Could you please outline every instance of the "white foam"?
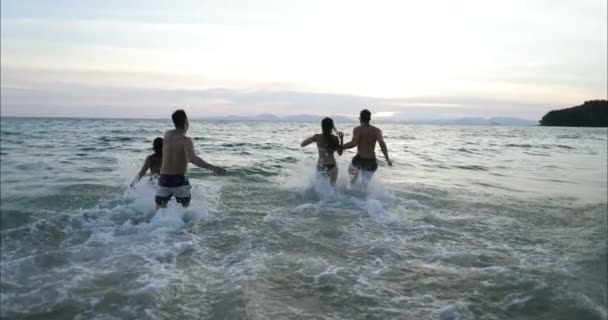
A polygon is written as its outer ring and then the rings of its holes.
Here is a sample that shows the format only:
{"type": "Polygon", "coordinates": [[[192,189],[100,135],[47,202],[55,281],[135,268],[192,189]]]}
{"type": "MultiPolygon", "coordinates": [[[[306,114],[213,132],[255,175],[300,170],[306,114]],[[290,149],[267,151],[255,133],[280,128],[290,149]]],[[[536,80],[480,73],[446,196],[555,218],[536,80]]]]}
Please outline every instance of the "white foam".
{"type": "Polygon", "coordinates": [[[38,220],[29,227],[29,235],[36,241],[42,242],[60,232],[66,245],[56,252],[44,251],[44,255],[58,256],[67,261],[49,268],[39,264],[47,260],[42,254],[23,257],[4,256],[6,260],[2,261],[3,283],[8,283],[14,279],[23,292],[31,292],[31,297],[25,294],[0,297],[3,304],[3,314],[19,309],[21,303],[27,304],[30,311],[43,310],[48,306],[58,304],[67,299],[81,299],[83,303],[94,307],[103,301],[82,297],[72,297],[72,290],[93,285],[105,277],[118,278],[135,270],[146,277],[139,277],[135,280],[128,278],[124,279],[132,282],[127,293],[146,300],[156,300],[168,286],[179,279],[181,273],[175,269],[176,256],[189,248],[201,246],[196,235],[187,231],[188,225],[203,221],[214,211],[218,199],[217,188],[204,188],[197,184],[193,187],[194,206],[186,210],[172,201],[168,208],[160,209],[149,221],[134,225],[128,220],[139,215],[151,213],[155,211],[154,196],[155,186],[146,179],[142,179],[134,188],[127,188],[123,197],[118,204],[111,208],[98,207],[57,214],[38,220]],[[45,283],[44,294],[37,294],[35,285],[36,281],[45,283]],[[17,280],[24,277],[30,279],[25,285],[17,280]],[[31,274],[36,274],[37,281],[31,274]]]}
{"type": "Polygon", "coordinates": [[[468,308],[468,304],[461,302],[455,302],[457,303],[450,304],[443,307],[439,311],[439,319],[444,320],[456,320],[475,319],[474,315],[468,308]]]}
{"type": "MultiPolygon", "coordinates": [[[[349,176],[346,170],[339,170],[339,174],[335,188],[330,185],[328,178],[318,175],[316,171],[316,164],[310,161],[302,161],[294,165],[288,176],[278,178],[279,183],[283,188],[294,191],[294,197],[308,202],[297,206],[294,210],[316,213],[328,211],[324,209],[352,208],[359,210],[379,223],[398,223],[408,221],[408,212],[427,208],[416,200],[401,198],[385,188],[381,181],[381,175],[376,174],[366,186],[359,181],[351,186],[349,176]]],[[[275,211],[270,213],[268,219],[277,219],[280,214],[284,216],[284,212],[275,211]]],[[[346,168],[346,164],[340,166],[346,168]]]]}

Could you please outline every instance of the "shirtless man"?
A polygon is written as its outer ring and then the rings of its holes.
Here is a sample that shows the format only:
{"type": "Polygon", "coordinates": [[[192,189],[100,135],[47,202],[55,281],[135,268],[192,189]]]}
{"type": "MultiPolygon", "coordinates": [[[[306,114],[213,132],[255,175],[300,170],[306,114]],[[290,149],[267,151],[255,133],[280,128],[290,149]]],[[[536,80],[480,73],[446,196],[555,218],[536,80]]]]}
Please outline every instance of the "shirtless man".
{"type": "Polygon", "coordinates": [[[353,159],[348,171],[351,178],[351,186],[356,180],[361,170],[364,177],[364,183],[368,183],[378,166],[375,153],[376,142],[378,142],[386,160],[388,165],[392,167],[392,163],[389,159],[387,147],[383,139],[382,132],[379,128],[370,125],[371,116],[371,112],[365,109],[360,112],[360,121],[361,125],[357,127],[353,130],[353,134],[352,141],[347,143],[342,146],[343,149],[348,149],[357,146],[357,154],[353,159]]]}
{"type": "Polygon", "coordinates": [[[189,182],[186,176],[188,161],[199,167],[211,170],[217,175],[221,175],[225,174],[226,170],[208,163],[196,155],[191,138],[186,136],[189,124],[186,114],[182,109],[175,111],[172,115],[172,119],[176,129],[167,131],[164,136],[162,163],[155,200],[157,207],[166,207],[172,196],[175,196],[177,202],[184,207],[188,207],[191,199],[190,189],[191,189],[189,182]]]}

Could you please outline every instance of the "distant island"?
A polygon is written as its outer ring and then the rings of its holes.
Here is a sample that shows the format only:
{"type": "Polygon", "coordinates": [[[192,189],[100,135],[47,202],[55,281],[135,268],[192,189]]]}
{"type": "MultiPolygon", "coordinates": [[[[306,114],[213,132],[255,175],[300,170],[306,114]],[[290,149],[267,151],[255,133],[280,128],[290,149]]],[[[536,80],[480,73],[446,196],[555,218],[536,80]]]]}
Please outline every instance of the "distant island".
{"type": "Polygon", "coordinates": [[[539,121],[541,126],[561,126],[584,127],[608,127],[608,100],[590,100],[592,101],[587,101],[582,105],[560,110],[554,110],[549,112],[539,121]]]}
{"type": "Polygon", "coordinates": [[[446,125],[455,125],[478,126],[532,126],[538,123],[535,121],[524,119],[508,117],[494,117],[490,118],[474,117],[464,117],[464,118],[433,120],[404,121],[400,122],[415,124],[423,124],[446,125]]]}

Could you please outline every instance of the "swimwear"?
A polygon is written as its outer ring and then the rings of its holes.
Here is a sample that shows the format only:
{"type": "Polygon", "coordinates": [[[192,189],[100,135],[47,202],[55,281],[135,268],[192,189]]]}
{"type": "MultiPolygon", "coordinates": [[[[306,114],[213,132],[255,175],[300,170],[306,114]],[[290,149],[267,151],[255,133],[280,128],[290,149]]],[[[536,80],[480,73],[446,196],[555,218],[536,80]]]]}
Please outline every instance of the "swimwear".
{"type": "Polygon", "coordinates": [[[318,164],[317,167],[317,172],[318,172],[323,175],[328,176],[329,176],[331,172],[336,166],[336,164],[318,164]]]}
{"type": "Polygon", "coordinates": [[[191,198],[191,192],[190,194],[191,187],[187,178],[183,175],[167,175],[161,174],[158,181],[158,187],[155,198],[155,202],[160,206],[165,207],[170,200],[172,196],[175,196],[177,202],[185,206],[189,205],[191,198]]]}
{"type": "Polygon", "coordinates": [[[358,154],[352,160],[352,166],[359,170],[366,171],[374,172],[377,170],[378,166],[376,158],[366,159],[361,158],[358,154]]]}

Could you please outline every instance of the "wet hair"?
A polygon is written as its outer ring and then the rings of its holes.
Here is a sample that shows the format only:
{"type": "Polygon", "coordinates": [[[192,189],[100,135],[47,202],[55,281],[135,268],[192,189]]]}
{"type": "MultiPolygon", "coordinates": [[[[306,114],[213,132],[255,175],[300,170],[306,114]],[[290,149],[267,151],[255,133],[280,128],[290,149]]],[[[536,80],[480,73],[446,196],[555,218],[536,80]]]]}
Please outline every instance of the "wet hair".
{"type": "Polygon", "coordinates": [[[185,129],[185,125],[187,118],[185,111],[181,109],[177,109],[172,115],[172,119],[174,124],[176,128],[185,129]]]}
{"type": "Polygon", "coordinates": [[[162,155],[163,147],[163,138],[158,137],[156,138],[155,138],[153,142],[153,146],[154,154],[158,156],[160,156],[162,155]]]}
{"type": "Polygon", "coordinates": [[[334,123],[332,119],[328,117],[325,117],[321,122],[322,132],[323,136],[326,141],[327,145],[331,147],[333,149],[337,149],[339,144],[336,140],[334,135],[332,135],[332,131],[334,128],[334,123]]]}
{"type": "Polygon", "coordinates": [[[369,123],[371,119],[371,112],[369,110],[365,109],[360,112],[360,119],[362,122],[369,123]]]}

